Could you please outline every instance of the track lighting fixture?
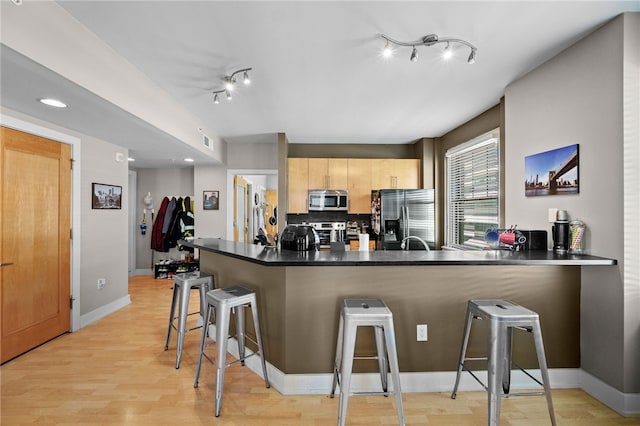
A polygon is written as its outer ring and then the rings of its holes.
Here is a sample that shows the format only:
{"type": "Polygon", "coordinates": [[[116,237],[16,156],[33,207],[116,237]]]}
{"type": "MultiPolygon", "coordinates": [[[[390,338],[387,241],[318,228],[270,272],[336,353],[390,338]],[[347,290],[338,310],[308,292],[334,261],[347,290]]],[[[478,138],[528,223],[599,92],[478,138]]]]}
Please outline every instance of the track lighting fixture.
{"type": "Polygon", "coordinates": [[[249,72],[253,68],[245,68],[236,71],[229,75],[224,77],[223,81],[224,87],[223,89],[213,91],[214,99],[214,104],[219,104],[219,94],[225,94],[227,100],[232,100],[232,93],[231,93],[234,89],[237,82],[235,76],[243,72],[243,82],[245,85],[249,85],[251,81],[249,77],[249,72]]]}
{"type": "Polygon", "coordinates": [[[385,45],[383,53],[383,56],[388,57],[386,52],[389,48],[389,42],[399,46],[413,47],[410,58],[411,62],[416,62],[418,57],[416,46],[432,46],[441,43],[447,43],[442,53],[443,54],[443,58],[448,59],[452,57],[454,52],[451,44],[461,44],[467,46],[471,51],[468,57],[467,62],[471,64],[475,63],[476,59],[477,48],[470,43],[464,40],[453,38],[444,38],[440,39],[436,34],[430,34],[425,36],[418,40],[406,42],[395,40],[384,34],[380,34],[380,37],[385,40],[385,45]]]}

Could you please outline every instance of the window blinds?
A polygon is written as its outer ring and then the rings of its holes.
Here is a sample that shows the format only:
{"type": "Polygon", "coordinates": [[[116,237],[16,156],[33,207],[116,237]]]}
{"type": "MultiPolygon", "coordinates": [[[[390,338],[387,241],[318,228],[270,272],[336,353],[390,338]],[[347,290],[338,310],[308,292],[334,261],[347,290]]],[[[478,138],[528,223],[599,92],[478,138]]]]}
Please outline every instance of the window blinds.
{"type": "Polygon", "coordinates": [[[484,236],[487,229],[498,227],[499,219],[499,134],[496,130],[452,149],[446,152],[447,169],[447,204],[445,245],[462,249],[480,249],[486,247],[484,236]]]}

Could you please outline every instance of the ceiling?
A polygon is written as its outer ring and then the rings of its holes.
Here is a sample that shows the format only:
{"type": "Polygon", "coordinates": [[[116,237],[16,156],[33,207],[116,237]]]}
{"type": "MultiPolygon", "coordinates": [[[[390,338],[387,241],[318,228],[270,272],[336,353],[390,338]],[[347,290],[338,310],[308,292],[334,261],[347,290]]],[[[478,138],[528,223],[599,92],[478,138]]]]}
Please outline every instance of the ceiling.
{"type": "MultiPolygon", "coordinates": [[[[507,86],[623,11],[640,11],[639,1],[536,2],[384,1],[331,2],[327,1],[232,1],[58,1],[59,5],[108,45],[229,144],[248,142],[275,142],[277,132],[285,132],[290,143],[410,143],[420,137],[438,137],[499,102],[507,86]],[[467,64],[468,49],[461,47],[454,58],[446,62],[440,59],[441,45],[418,48],[418,62],[409,62],[411,47],[397,48],[395,57],[387,61],[379,55],[384,44],[379,33],[404,41],[416,40],[430,33],[467,40],[478,48],[476,64],[467,64]],[[239,87],[231,102],[222,97],[219,105],[214,104],[211,92],[222,88],[222,78],[234,70],[252,66],[250,87],[239,87]]],[[[2,106],[130,148],[138,167],[180,166],[187,155],[202,163],[212,163],[204,154],[4,45],[2,51],[2,106]],[[75,106],[73,114],[45,107],[33,101],[47,93],[59,93],[68,104],[75,106]]]]}

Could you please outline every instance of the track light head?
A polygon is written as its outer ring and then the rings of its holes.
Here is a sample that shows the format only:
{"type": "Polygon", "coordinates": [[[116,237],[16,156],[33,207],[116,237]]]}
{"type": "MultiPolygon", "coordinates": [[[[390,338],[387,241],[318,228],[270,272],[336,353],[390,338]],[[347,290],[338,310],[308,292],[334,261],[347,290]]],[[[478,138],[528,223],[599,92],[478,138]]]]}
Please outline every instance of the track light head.
{"type": "Polygon", "coordinates": [[[444,50],[443,51],[443,59],[448,60],[453,56],[453,52],[450,46],[448,41],[447,44],[444,50]]]}
{"type": "Polygon", "coordinates": [[[215,93],[214,96],[214,104],[219,104],[219,98],[217,93],[215,93]]]}
{"type": "Polygon", "coordinates": [[[225,77],[225,89],[230,92],[231,91],[233,91],[235,82],[233,78],[231,77],[225,77]]]}
{"type": "Polygon", "coordinates": [[[227,100],[232,100],[232,96],[231,91],[227,90],[225,91],[227,100]]]}
{"type": "Polygon", "coordinates": [[[243,83],[246,85],[250,85],[251,81],[249,77],[248,71],[244,71],[243,78],[243,83]]]}
{"type": "Polygon", "coordinates": [[[476,48],[472,49],[467,62],[470,64],[474,64],[476,61],[476,48]]]}
{"type": "Polygon", "coordinates": [[[410,57],[410,61],[415,62],[417,62],[417,50],[415,46],[414,46],[412,50],[412,52],[410,57]]]}
{"type": "Polygon", "coordinates": [[[393,50],[389,44],[389,43],[390,42],[386,41],[382,54],[383,57],[385,58],[389,58],[393,56],[393,50]]]}

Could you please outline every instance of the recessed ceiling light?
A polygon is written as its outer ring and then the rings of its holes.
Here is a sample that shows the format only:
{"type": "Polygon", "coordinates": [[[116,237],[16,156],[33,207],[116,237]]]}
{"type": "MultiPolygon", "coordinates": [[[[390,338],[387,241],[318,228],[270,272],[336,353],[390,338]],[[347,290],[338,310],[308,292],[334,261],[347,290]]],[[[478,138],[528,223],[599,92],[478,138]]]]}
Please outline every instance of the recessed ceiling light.
{"type": "Polygon", "coordinates": [[[60,108],[66,108],[67,106],[66,104],[56,99],[48,98],[42,98],[44,99],[39,99],[40,102],[49,106],[60,108]]]}
{"type": "Polygon", "coordinates": [[[184,158],[184,161],[187,162],[193,162],[196,161],[192,158],[184,158]]]}

